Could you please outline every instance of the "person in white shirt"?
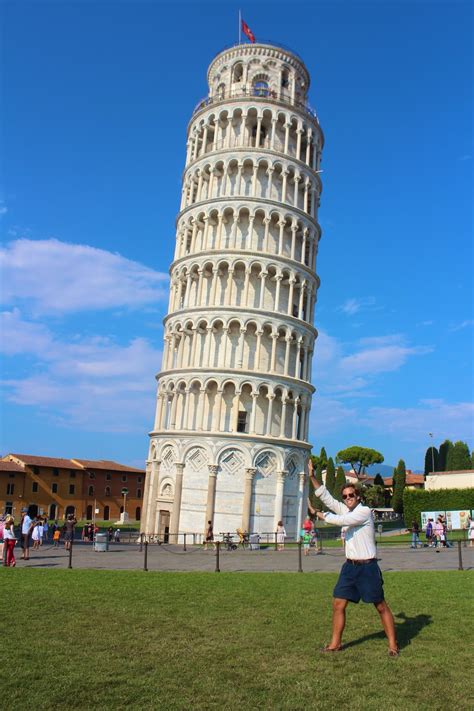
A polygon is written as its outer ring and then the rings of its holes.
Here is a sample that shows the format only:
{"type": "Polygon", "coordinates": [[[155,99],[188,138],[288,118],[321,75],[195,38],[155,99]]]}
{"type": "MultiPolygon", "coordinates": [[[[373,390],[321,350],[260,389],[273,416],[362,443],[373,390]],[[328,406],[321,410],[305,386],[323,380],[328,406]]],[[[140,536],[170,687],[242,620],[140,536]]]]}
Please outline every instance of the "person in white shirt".
{"type": "Polygon", "coordinates": [[[388,640],[389,656],[395,657],[399,655],[399,648],[397,642],[393,615],[384,598],[382,574],[377,563],[373,515],[369,507],[363,505],[359,494],[354,484],[346,484],[341,491],[343,503],[334,499],[321,482],[312,474],[311,479],[316,495],[332,513],[316,512],[318,518],[327,522],[342,526],[344,533],[346,561],[341,570],[340,575],[333,592],[333,617],[331,642],[320,651],[327,652],[337,652],[343,650],[342,637],[345,626],[345,611],[349,602],[359,603],[360,599],[368,603],[373,603],[379,613],[384,630],[388,640]]]}
{"type": "Polygon", "coordinates": [[[29,515],[27,508],[23,508],[22,511],[23,517],[21,521],[21,529],[23,554],[22,554],[21,558],[25,560],[29,560],[29,550],[30,536],[32,528],[32,520],[29,515]]]}

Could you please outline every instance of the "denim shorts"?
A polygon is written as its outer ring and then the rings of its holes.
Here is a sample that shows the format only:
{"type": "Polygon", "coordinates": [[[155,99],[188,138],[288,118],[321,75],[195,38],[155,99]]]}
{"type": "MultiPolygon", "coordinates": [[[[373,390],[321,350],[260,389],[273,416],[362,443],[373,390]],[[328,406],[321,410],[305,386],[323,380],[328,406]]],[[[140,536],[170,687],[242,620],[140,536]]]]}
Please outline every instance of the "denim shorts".
{"type": "Polygon", "coordinates": [[[357,603],[362,599],[363,602],[376,604],[384,600],[383,581],[382,574],[376,560],[359,565],[355,565],[349,562],[344,563],[340,575],[333,592],[333,597],[347,600],[351,602],[357,603]]]}

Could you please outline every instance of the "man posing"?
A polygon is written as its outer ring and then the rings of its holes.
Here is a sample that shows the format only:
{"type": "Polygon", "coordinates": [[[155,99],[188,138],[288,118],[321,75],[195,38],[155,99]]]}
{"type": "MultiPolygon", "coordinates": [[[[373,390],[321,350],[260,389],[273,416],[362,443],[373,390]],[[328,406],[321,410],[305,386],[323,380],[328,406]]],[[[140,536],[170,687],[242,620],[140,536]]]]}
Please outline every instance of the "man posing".
{"type": "Polygon", "coordinates": [[[361,599],[367,603],[373,603],[380,615],[381,621],[388,640],[389,656],[395,657],[400,654],[396,638],[394,619],[390,609],[384,599],[382,575],[376,560],[375,531],[372,513],[369,507],[363,505],[355,486],[347,483],[342,489],[342,503],[333,498],[322,483],[312,474],[311,479],[316,495],[333,513],[316,512],[319,519],[344,527],[345,531],[345,549],[346,559],[333,592],[333,610],[332,637],[330,643],[321,650],[325,652],[336,652],[342,650],[342,636],[345,625],[345,612],[348,602],[358,603],[361,599]]]}

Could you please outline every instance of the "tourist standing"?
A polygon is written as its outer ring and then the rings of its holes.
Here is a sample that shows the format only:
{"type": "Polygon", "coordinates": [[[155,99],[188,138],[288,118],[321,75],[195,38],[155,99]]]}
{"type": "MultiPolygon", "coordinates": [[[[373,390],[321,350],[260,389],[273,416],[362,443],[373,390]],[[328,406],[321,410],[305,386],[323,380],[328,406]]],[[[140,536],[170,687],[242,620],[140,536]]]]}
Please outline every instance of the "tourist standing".
{"type": "Polygon", "coordinates": [[[204,550],[207,550],[209,544],[213,544],[214,546],[214,541],[213,524],[211,520],[207,521],[207,525],[205,533],[205,537],[204,550]]]}
{"type": "Polygon", "coordinates": [[[23,507],[22,511],[21,528],[22,543],[23,553],[21,558],[25,560],[29,560],[30,536],[33,527],[33,523],[28,513],[28,509],[23,507]]]}
{"type": "Polygon", "coordinates": [[[425,533],[426,541],[428,546],[431,547],[433,543],[433,519],[429,518],[426,526],[425,533]]]}
{"type": "Polygon", "coordinates": [[[5,517],[4,515],[0,515],[0,565],[4,565],[5,561],[4,551],[5,552],[6,552],[6,548],[4,546],[4,535],[5,517]]]}
{"type": "Polygon", "coordinates": [[[311,479],[316,496],[320,498],[323,504],[334,513],[316,512],[317,518],[345,528],[345,547],[346,559],[333,592],[333,617],[331,642],[320,651],[334,653],[342,650],[342,637],[345,626],[347,606],[349,602],[359,603],[360,599],[367,603],[373,603],[379,614],[388,642],[388,655],[395,658],[400,654],[396,638],[394,619],[390,609],[384,598],[383,579],[377,562],[373,514],[369,507],[363,505],[359,493],[353,484],[345,484],[341,491],[343,503],[333,498],[324,485],[312,474],[311,479]]]}
{"type": "Polygon", "coordinates": [[[77,521],[74,514],[69,514],[65,523],[64,529],[65,533],[64,539],[65,541],[65,549],[68,550],[70,549],[74,539],[74,535],[75,527],[77,521]]]}
{"type": "Polygon", "coordinates": [[[16,538],[14,530],[14,519],[12,515],[8,515],[5,521],[4,531],[3,535],[6,548],[6,556],[5,565],[8,567],[16,567],[16,562],[14,554],[14,549],[16,541],[16,538]]]}
{"type": "Polygon", "coordinates": [[[283,524],[283,521],[279,520],[277,526],[277,550],[281,552],[284,548],[285,540],[287,534],[285,528],[283,524]]]}
{"type": "Polygon", "coordinates": [[[441,545],[443,541],[444,536],[443,529],[443,525],[439,516],[433,528],[434,542],[434,546],[437,552],[439,553],[441,545]]]}
{"type": "Polygon", "coordinates": [[[414,519],[412,522],[411,531],[412,537],[411,544],[411,548],[412,548],[416,549],[418,544],[419,544],[421,548],[421,542],[419,536],[419,524],[414,519]]]}

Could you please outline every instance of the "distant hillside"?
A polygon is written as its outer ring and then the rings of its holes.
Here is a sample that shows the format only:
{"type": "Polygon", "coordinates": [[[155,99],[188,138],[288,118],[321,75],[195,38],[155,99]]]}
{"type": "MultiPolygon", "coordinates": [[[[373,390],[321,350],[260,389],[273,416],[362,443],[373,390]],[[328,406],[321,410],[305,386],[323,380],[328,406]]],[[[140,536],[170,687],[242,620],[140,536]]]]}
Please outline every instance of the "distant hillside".
{"type": "MultiPolygon", "coordinates": [[[[375,464],[368,467],[366,471],[368,475],[375,477],[378,472],[384,478],[392,477],[394,467],[390,465],[386,464],[375,464]]],[[[343,467],[347,470],[351,469],[350,465],[343,467]]]]}
{"type": "MultiPolygon", "coordinates": [[[[366,471],[368,475],[375,477],[377,473],[380,473],[383,478],[390,478],[393,474],[394,466],[387,464],[375,464],[368,467],[366,471]]],[[[412,473],[423,473],[422,471],[416,470],[412,473]]],[[[344,467],[345,469],[349,470],[351,467],[349,465],[344,467]]]]}

